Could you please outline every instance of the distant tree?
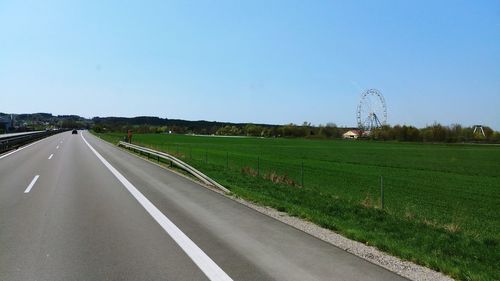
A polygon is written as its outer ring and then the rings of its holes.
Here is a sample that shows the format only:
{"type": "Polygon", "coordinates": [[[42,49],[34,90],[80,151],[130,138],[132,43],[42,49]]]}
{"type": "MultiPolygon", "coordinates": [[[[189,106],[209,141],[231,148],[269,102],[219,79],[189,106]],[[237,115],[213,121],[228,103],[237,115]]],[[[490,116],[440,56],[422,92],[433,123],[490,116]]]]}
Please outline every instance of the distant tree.
{"type": "Polygon", "coordinates": [[[252,124],[248,124],[244,127],[244,131],[247,136],[262,136],[263,134],[263,127],[252,124]]]}
{"type": "Polygon", "coordinates": [[[416,142],[417,141],[421,141],[420,130],[419,131],[416,127],[410,126],[408,127],[407,128],[407,134],[406,132],[407,137],[406,141],[412,141],[416,142]]]}
{"type": "Polygon", "coordinates": [[[465,142],[474,140],[474,136],[473,129],[472,127],[467,127],[462,129],[461,138],[463,138],[464,143],[465,142]]]}
{"type": "Polygon", "coordinates": [[[94,124],[96,125],[92,126],[92,130],[96,132],[96,133],[100,133],[104,132],[103,126],[100,124],[94,124]]]}
{"type": "Polygon", "coordinates": [[[459,124],[452,124],[449,128],[449,134],[448,132],[447,142],[453,142],[464,141],[463,133],[463,129],[461,125],[459,124]]]}
{"type": "Polygon", "coordinates": [[[448,133],[445,127],[438,123],[434,123],[432,126],[428,126],[423,129],[422,128],[423,134],[423,140],[427,142],[442,142],[446,141],[448,133]]]}
{"type": "Polygon", "coordinates": [[[216,132],[217,135],[219,135],[234,136],[241,135],[242,132],[238,127],[234,126],[226,125],[226,126],[219,128],[216,132]]]}
{"type": "Polygon", "coordinates": [[[67,129],[76,128],[80,127],[80,124],[73,120],[68,119],[61,121],[60,127],[67,129]]]}
{"type": "Polygon", "coordinates": [[[483,128],[485,135],[486,139],[490,139],[493,135],[494,134],[494,130],[487,126],[484,126],[483,128]]]}
{"type": "Polygon", "coordinates": [[[494,132],[490,138],[490,141],[496,143],[500,143],[500,132],[494,132]]]}
{"type": "Polygon", "coordinates": [[[394,138],[394,134],[392,129],[389,125],[385,125],[380,128],[377,128],[371,131],[370,138],[378,140],[393,140],[394,138]]]}
{"type": "Polygon", "coordinates": [[[336,126],[337,125],[333,123],[329,123],[324,127],[319,126],[318,135],[321,135],[327,138],[339,138],[341,137],[343,133],[341,129],[336,126]]]}

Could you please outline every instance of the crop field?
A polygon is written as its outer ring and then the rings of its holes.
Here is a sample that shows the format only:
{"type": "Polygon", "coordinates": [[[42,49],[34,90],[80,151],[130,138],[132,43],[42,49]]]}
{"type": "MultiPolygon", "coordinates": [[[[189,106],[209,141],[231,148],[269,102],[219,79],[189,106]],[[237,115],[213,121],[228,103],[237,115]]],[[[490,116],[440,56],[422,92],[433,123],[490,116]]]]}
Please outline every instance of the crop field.
{"type": "MultiPolygon", "coordinates": [[[[446,273],[459,280],[500,280],[500,146],[453,144],[432,144],[331,140],[277,139],[150,134],[135,134],[132,142],[173,154],[202,171],[231,190],[234,195],[287,212],[338,232],[348,237],[376,247],[387,252],[446,273]],[[381,184],[383,188],[383,210],[381,195],[381,184]]],[[[113,143],[123,139],[124,133],[96,134],[113,143]]]]}

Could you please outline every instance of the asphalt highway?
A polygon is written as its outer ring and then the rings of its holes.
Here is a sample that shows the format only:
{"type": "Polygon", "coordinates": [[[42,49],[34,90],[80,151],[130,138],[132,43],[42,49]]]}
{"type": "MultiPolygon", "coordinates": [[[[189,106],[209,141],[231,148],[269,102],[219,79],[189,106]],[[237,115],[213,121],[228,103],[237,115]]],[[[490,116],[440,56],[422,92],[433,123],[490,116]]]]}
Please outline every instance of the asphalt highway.
{"type": "Polygon", "coordinates": [[[183,177],[119,149],[86,132],[79,131],[77,135],[66,132],[49,137],[0,158],[0,280],[206,280],[407,280],[399,276],[296,229],[255,211],[183,177]]]}

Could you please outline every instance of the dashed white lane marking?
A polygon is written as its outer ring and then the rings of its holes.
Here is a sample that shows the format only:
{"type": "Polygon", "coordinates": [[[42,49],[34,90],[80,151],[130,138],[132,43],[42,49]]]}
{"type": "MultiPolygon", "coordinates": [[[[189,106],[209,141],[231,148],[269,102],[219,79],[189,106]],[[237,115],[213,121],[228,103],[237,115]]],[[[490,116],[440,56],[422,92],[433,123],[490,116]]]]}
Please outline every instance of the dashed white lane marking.
{"type": "Polygon", "coordinates": [[[25,193],[29,193],[38,179],[39,177],[39,175],[36,175],[28,186],[24,192],[25,193]]]}
{"type": "Polygon", "coordinates": [[[182,249],[191,259],[204,273],[210,280],[225,281],[232,281],[232,279],[186,235],[156,207],[133,185],[88,143],[82,133],[81,135],[82,139],[96,156],[125,187],[132,195],[146,210],[167,233],[182,249]]]}
{"type": "Polygon", "coordinates": [[[0,159],[2,159],[6,157],[24,149],[36,144],[37,143],[43,141],[44,139],[37,141],[22,147],[18,149],[8,153],[1,156],[0,155],[0,159]]]}
{"type": "Polygon", "coordinates": [[[53,154],[51,154],[48,158],[49,161],[53,156],[53,154]]]}

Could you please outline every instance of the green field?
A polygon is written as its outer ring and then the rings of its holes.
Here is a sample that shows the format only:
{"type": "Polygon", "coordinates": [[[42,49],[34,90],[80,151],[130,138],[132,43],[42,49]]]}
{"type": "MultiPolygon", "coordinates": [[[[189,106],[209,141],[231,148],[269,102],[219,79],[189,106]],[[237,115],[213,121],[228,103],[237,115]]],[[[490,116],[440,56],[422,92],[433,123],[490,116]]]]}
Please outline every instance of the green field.
{"type": "MultiPolygon", "coordinates": [[[[446,273],[460,280],[500,280],[500,211],[500,146],[427,144],[332,140],[280,139],[187,136],[183,135],[136,134],[133,139],[133,143],[172,153],[204,172],[228,188],[237,196],[282,210],[376,247],[393,254],[446,273]],[[384,198],[384,210],[380,209],[380,181],[383,176],[384,198]]],[[[115,143],[123,138],[124,134],[98,134],[102,138],[115,143]]]]}

